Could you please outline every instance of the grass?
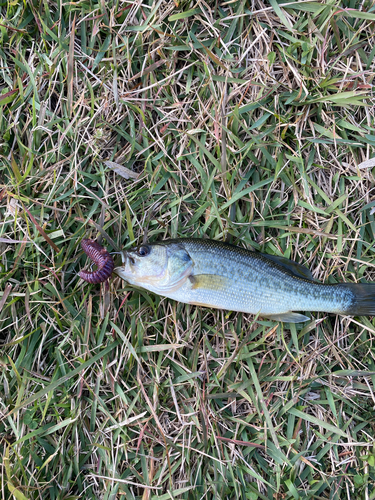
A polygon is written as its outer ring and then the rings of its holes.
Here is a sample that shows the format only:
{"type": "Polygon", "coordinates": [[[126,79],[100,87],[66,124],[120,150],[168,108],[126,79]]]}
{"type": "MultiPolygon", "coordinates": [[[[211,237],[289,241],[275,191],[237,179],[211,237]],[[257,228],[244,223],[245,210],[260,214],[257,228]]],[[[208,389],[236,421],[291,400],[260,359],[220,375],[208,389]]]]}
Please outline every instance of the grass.
{"type": "Polygon", "coordinates": [[[167,237],[195,236],[223,240],[294,259],[308,266],[324,282],[375,280],[373,246],[375,232],[374,163],[361,164],[374,156],[375,143],[373,102],[375,5],[372,1],[300,2],[150,0],[57,2],[53,1],[8,2],[0,1],[0,253],[0,443],[2,456],[0,480],[2,498],[29,499],[123,498],[130,499],[366,499],[375,499],[374,396],[375,384],[374,319],[315,314],[310,323],[293,325],[254,320],[253,316],[186,306],[134,289],[115,277],[107,288],[82,283],[76,273],[88,263],[79,246],[83,237],[98,238],[112,251],[167,237]]]}

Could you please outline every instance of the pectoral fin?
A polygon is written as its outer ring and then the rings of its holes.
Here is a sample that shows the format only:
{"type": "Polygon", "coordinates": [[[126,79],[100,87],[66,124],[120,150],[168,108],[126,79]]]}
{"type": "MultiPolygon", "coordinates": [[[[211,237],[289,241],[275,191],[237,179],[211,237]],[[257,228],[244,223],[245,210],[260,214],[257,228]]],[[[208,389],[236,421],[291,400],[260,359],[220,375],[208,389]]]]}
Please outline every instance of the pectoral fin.
{"type": "Polygon", "coordinates": [[[285,313],[276,314],[272,315],[267,315],[266,317],[271,320],[284,322],[295,323],[304,322],[310,320],[307,316],[289,311],[285,313]]]}
{"type": "Polygon", "coordinates": [[[264,257],[278,264],[283,267],[286,271],[295,276],[313,281],[318,281],[313,278],[311,271],[306,267],[296,262],[283,257],[272,255],[261,253],[264,257]]]}
{"type": "Polygon", "coordinates": [[[207,274],[203,274],[199,275],[193,275],[189,276],[189,280],[191,281],[192,285],[192,289],[199,289],[219,291],[224,289],[230,286],[230,280],[224,276],[207,274]]]}

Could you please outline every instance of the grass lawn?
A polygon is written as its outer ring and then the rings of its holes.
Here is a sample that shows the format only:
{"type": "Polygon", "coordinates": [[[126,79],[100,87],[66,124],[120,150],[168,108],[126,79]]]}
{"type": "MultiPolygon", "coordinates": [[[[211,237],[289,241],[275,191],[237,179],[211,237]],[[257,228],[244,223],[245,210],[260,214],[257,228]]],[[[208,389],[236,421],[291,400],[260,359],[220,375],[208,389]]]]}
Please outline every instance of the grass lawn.
{"type": "Polygon", "coordinates": [[[253,320],[254,316],[185,305],[133,288],[114,276],[107,286],[84,283],[77,273],[89,264],[79,245],[82,238],[95,238],[113,252],[147,241],[189,236],[221,240],[292,259],[311,268],[314,277],[327,283],[375,281],[375,159],[373,82],[375,70],[375,1],[335,0],[284,2],[280,0],[77,0],[0,0],[0,497],[6,499],[141,499],[270,499],[375,499],[375,319],[312,313],[310,322],[295,325],[253,320]]]}

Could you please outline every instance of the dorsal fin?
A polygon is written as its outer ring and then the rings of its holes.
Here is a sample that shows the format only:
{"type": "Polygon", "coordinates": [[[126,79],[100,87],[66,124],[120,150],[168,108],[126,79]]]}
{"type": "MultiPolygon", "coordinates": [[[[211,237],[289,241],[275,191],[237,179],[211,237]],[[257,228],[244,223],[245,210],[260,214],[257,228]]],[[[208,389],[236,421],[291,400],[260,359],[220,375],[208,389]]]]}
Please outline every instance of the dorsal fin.
{"type": "Polygon", "coordinates": [[[297,277],[313,281],[318,281],[313,278],[311,271],[306,267],[298,263],[287,258],[273,255],[266,254],[262,253],[261,255],[267,259],[273,261],[281,266],[290,274],[297,277]]]}

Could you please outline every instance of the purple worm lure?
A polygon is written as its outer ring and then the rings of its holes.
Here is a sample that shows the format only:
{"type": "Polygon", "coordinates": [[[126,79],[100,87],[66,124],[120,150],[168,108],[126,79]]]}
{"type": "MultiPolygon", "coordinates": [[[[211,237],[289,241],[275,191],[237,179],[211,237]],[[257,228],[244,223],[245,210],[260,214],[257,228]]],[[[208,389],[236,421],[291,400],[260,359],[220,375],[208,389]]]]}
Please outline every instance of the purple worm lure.
{"type": "Polygon", "coordinates": [[[95,271],[91,271],[81,270],[78,274],[83,280],[89,283],[94,284],[105,282],[109,278],[113,271],[114,267],[114,261],[109,252],[95,241],[90,239],[82,239],[81,245],[87,256],[96,264],[97,268],[95,271]]]}

